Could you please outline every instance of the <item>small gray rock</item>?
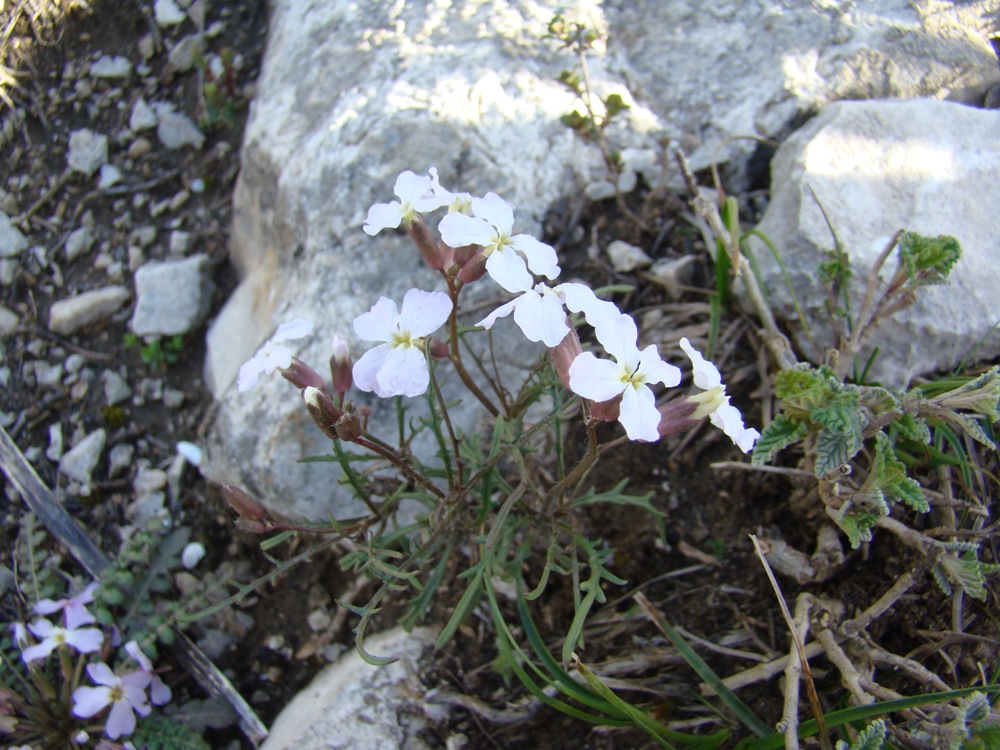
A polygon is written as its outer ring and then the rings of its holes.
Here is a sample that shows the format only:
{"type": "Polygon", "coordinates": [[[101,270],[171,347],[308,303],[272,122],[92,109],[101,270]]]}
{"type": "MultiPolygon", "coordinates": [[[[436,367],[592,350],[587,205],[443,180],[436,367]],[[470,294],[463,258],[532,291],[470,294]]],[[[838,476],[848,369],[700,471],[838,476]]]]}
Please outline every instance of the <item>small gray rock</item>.
{"type": "Polygon", "coordinates": [[[59,462],[60,472],[70,478],[85,485],[90,483],[92,473],[100,459],[106,440],[106,432],[102,427],[89,434],[69,451],[62,456],[59,462]]]}
{"type": "Polygon", "coordinates": [[[82,293],[73,297],[58,301],[51,306],[49,316],[49,330],[61,335],[68,335],[89,326],[107,319],[129,299],[129,292],[123,287],[114,285],[82,293]]]}
{"type": "Polygon", "coordinates": [[[171,254],[178,255],[184,255],[190,249],[191,241],[191,233],[177,230],[170,233],[169,244],[169,250],[171,254]]]}
{"type": "Polygon", "coordinates": [[[56,422],[49,426],[49,446],[44,453],[48,459],[54,462],[59,460],[63,454],[63,435],[61,423],[56,422]]]}
{"type": "Polygon", "coordinates": [[[60,386],[64,372],[62,363],[52,364],[42,360],[37,360],[26,364],[25,369],[33,372],[37,386],[41,388],[55,389],[60,386]]]}
{"type": "Polygon", "coordinates": [[[101,165],[99,178],[97,187],[101,190],[105,190],[121,182],[123,176],[121,170],[110,163],[101,165]]]}
{"type": "Polygon", "coordinates": [[[68,164],[71,169],[89,176],[93,175],[108,159],[108,140],[106,136],[87,129],[72,131],[69,143],[68,164]]]}
{"type": "Polygon", "coordinates": [[[143,130],[150,129],[157,126],[158,120],[156,113],[152,107],[141,98],[135,102],[130,116],[129,127],[133,132],[138,132],[143,130]]]}
{"type": "Polygon", "coordinates": [[[90,70],[91,76],[99,78],[108,78],[113,79],[129,77],[132,71],[132,63],[126,58],[122,56],[115,56],[103,55],[91,65],[90,70]]]}
{"type": "Polygon", "coordinates": [[[214,287],[208,275],[208,255],[200,254],[183,260],[166,262],[148,262],[135,272],[136,304],[130,326],[137,336],[158,336],[184,334],[194,329],[203,322],[208,312],[214,287]]]}
{"type": "Polygon", "coordinates": [[[105,396],[108,406],[112,406],[128,399],[133,394],[126,381],[116,372],[112,370],[105,370],[101,376],[102,383],[105,396]]]}
{"type": "Polygon", "coordinates": [[[92,228],[88,226],[82,226],[70,233],[65,244],[65,251],[67,260],[72,260],[88,252],[92,246],[94,241],[94,236],[92,228]]]}
{"type": "Polygon", "coordinates": [[[161,27],[167,27],[177,25],[181,23],[185,20],[186,16],[177,3],[173,0],[157,0],[154,4],[154,14],[157,24],[161,27]]]}
{"type": "Polygon", "coordinates": [[[119,475],[124,473],[131,465],[134,452],[134,446],[125,443],[121,443],[112,447],[109,453],[109,466],[108,475],[109,479],[113,479],[119,475]]]}
{"type": "Polygon", "coordinates": [[[619,272],[627,273],[637,269],[649,267],[654,260],[640,248],[636,246],[621,240],[615,240],[608,245],[607,253],[614,269],[619,272]]]}
{"type": "Polygon", "coordinates": [[[190,118],[183,114],[176,112],[170,104],[157,103],[154,107],[158,118],[157,135],[161,143],[169,149],[177,149],[192,145],[195,149],[201,149],[205,139],[204,135],[190,118]]]}
{"type": "Polygon", "coordinates": [[[17,314],[0,304],[0,335],[7,335],[13,332],[16,328],[19,322],[19,318],[17,314]]]}
{"type": "Polygon", "coordinates": [[[14,258],[28,247],[28,241],[14,224],[10,220],[6,213],[0,212],[0,258],[14,258]]]}
{"type": "Polygon", "coordinates": [[[192,34],[181,39],[176,44],[168,53],[168,62],[172,68],[179,72],[187,72],[193,67],[196,55],[204,51],[204,40],[200,34],[192,34]]]}

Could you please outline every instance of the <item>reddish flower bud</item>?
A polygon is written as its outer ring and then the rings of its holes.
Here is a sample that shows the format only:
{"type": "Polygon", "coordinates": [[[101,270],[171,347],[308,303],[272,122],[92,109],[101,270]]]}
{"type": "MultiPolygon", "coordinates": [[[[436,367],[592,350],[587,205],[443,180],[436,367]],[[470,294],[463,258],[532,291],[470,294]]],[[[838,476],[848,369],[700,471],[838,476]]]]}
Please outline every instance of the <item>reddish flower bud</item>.
{"type": "Polygon", "coordinates": [[[658,430],[661,437],[676,434],[692,429],[702,422],[703,418],[694,415],[701,405],[701,403],[686,396],[673,399],[658,407],[661,417],[658,430]]]}
{"type": "Polygon", "coordinates": [[[221,489],[221,493],[229,506],[238,513],[241,518],[260,522],[266,515],[266,510],[259,502],[243,489],[232,485],[224,485],[221,489]]]}
{"type": "Polygon", "coordinates": [[[602,402],[592,402],[590,409],[592,417],[599,420],[609,422],[617,421],[620,415],[620,410],[621,394],[612,399],[602,402]]]}
{"type": "Polygon", "coordinates": [[[335,427],[336,434],[343,440],[348,441],[353,441],[362,435],[363,432],[360,419],[357,414],[352,411],[345,410],[342,417],[336,422],[335,427]]]}
{"type": "Polygon", "coordinates": [[[405,226],[415,242],[422,256],[429,267],[435,270],[443,270],[449,268],[454,261],[454,250],[438,242],[421,216],[417,215],[405,226]]]}
{"type": "Polygon", "coordinates": [[[306,407],[314,421],[323,433],[332,439],[340,438],[336,429],[336,425],[343,415],[343,411],[337,406],[326,392],[314,387],[308,387],[302,393],[306,407]]]}
{"type": "Polygon", "coordinates": [[[570,326],[570,331],[557,346],[548,350],[557,374],[564,386],[569,390],[569,369],[576,357],[582,353],[581,343],[575,329],[570,326]]]}
{"type": "Polygon", "coordinates": [[[450,357],[450,349],[444,342],[434,338],[427,338],[427,349],[431,356],[436,359],[445,359],[450,357]]]}
{"type": "Polygon", "coordinates": [[[266,533],[270,527],[265,521],[257,521],[241,517],[240,517],[235,520],[235,525],[239,530],[250,533],[259,534],[266,533]]]}
{"type": "Polygon", "coordinates": [[[488,255],[484,252],[478,252],[468,261],[462,265],[457,278],[464,284],[471,283],[481,278],[486,272],[486,262],[488,255]]]}
{"type": "Polygon", "coordinates": [[[343,400],[343,395],[351,389],[353,382],[352,361],[347,342],[340,334],[335,334],[333,341],[333,354],[330,360],[330,364],[332,379],[332,388],[343,400]]]}
{"type": "Polygon", "coordinates": [[[325,383],[322,377],[307,365],[297,358],[292,357],[292,361],[290,366],[280,370],[282,376],[298,388],[302,389],[309,387],[323,388],[325,383]]]}
{"type": "Polygon", "coordinates": [[[467,245],[453,249],[454,261],[459,267],[466,265],[481,250],[480,246],[474,245],[467,245]]]}

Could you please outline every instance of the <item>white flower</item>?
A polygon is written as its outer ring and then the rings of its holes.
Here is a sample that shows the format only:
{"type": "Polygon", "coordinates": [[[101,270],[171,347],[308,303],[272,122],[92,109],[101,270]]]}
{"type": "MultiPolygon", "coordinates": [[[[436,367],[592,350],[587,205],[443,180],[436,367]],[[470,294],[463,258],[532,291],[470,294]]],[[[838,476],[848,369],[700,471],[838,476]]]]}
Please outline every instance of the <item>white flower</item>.
{"type": "Polygon", "coordinates": [[[362,390],[375,393],[380,397],[422,395],[429,385],[429,371],[423,348],[423,338],[436,330],[447,321],[453,307],[451,299],[443,292],[427,292],[412,288],[405,294],[401,311],[393,300],[383,297],[367,312],[354,320],[355,331],[363,340],[385,342],[365,353],[353,366],[353,382],[362,390]]]}
{"type": "Polygon", "coordinates": [[[700,396],[692,397],[704,403],[691,415],[692,419],[708,416],[712,424],[722,429],[741,450],[746,453],[750,451],[760,434],[756,429],[745,427],[741,414],[737,408],[731,405],[729,397],[725,395],[725,387],[722,383],[721,376],[716,366],[705,359],[690,343],[685,336],[680,341],[680,346],[692,362],[694,382],[697,387],[706,392],[700,396]]]}
{"type": "Polygon", "coordinates": [[[104,638],[103,633],[95,628],[65,628],[54,625],[46,619],[39,619],[26,627],[31,633],[42,640],[38,644],[22,649],[22,658],[26,663],[47,657],[54,649],[65,644],[72,646],[81,653],[89,653],[97,651],[102,646],[104,638]]]}
{"type": "Polygon", "coordinates": [[[543,283],[539,283],[516,298],[498,308],[475,325],[488,329],[492,328],[497,319],[513,313],[514,320],[528,339],[535,342],[541,341],[549,348],[556,347],[569,332],[562,299],[557,291],[543,283]]]}
{"type": "Polygon", "coordinates": [[[681,374],[679,369],[662,361],[653,344],[640,351],[637,346],[637,330],[632,317],[620,314],[617,320],[608,319],[602,322],[600,333],[601,344],[617,361],[599,359],[589,352],[579,355],[569,369],[571,391],[596,402],[608,401],[622,395],[619,419],[630,439],[653,442],[659,439],[658,426],[661,419],[650,384],[661,382],[668,386],[675,386],[680,383],[681,374]]]}
{"type": "Polygon", "coordinates": [[[534,281],[528,270],[551,279],[556,278],[560,271],[554,249],[527,234],[511,235],[513,227],[513,207],[494,193],[488,193],[485,197],[472,199],[471,206],[474,217],[459,213],[450,213],[438,224],[442,239],[450,247],[458,248],[467,245],[482,246],[487,257],[485,267],[490,276],[507,291],[514,293],[526,292],[532,288],[534,281]]]}
{"type": "Polygon", "coordinates": [[[238,378],[238,388],[240,392],[247,391],[256,384],[260,374],[270,374],[276,369],[289,367],[291,365],[292,353],[288,347],[282,346],[281,342],[302,338],[310,334],[314,327],[312,322],[301,319],[295,319],[279,326],[273,337],[264,344],[253,357],[241,366],[238,378]]]}
{"type": "Polygon", "coordinates": [[[454,196],[441,188],[438,182],[436,169],[431,168],[431,176],[421,176],[407,170],[398,175],[394,187],[394,192],[399,200],[388,203],[376,203],[370,207],[363,229],[370,237],[378,234],[382,229],[399,227],[402,222],[409,221],[417,214],[434,210],[453,202],[454,196]]]}
{"type": "Polygon", "coordinates": [[[67,599],[55,601],[50,599],[44,599],[37,602],[35,606],[36,613],[40,615],[49,615],[62,610],[64,614],[64,624],[67,629],[74,630],[82,626],[96,622],[96,618],[87,610],[86,605],[94,601],[93,591],[97,588],[98,583],[92,583],[83,590],[74,596],[67,599]]]}
{"type": "Polygon", "coordinates": [[[105,732],[110,739],[114,740],[123,735],[129,735],[134,731],[136,724],[134,713],[144,716],[148,716],[152,709],[147,700],[145,689],[150,684],[150,676],[142,671],[132,672],[119,677],[103,662],[87,665],[87,672],[98,687],[78,687],[73,694],[74,705],[71,713],[80,718],[89,718],[97,714],[107,706],[111,707],[105,727],[105,732]]]}

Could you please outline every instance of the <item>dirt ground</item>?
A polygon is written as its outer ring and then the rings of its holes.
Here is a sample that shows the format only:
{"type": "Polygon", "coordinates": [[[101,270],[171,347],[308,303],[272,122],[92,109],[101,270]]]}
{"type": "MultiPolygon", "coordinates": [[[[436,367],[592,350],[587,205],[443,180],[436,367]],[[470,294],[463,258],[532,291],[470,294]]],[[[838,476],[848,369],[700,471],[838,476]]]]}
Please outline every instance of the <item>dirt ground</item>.
{"type": "MultiPolygon", "coordinates": [[[[88,496],[61,495],[65,506],[109,554],[116,552],[132,496],[135,465],[168,466],[178,440],[198,441],[211,422],[211,400],[202,381],[204,327],[184,337],[175,362],[151,362],[127,342],[128,307],[101,327],[63,338],[47,330],[48,309],[58,299],[108,283],[107,267],[96,267],[95,256],[104,251],[123,266],[122,284],[130,285],[127,248],[136,229],[156,225],[158,239],[144,250],[147,261],[168,257],[166,237],[177,227],[193,233],[194,250],[209,255],[216,291],[209,320],[237,282],[227,257],[232,188],[238,171],[242,128],[263,52],[268,12],[263,0],[209,3],[206,27],[220,20],[222,32],[209,40],[206,54],[231,50],[240,57],[230,96],[232,114],[210,123],[202,150],[169,151],[157,144],[140,157],[128,158],[129,138],[117,140],[138,97],[167,100],[204,125],[207,112],[204,72],[172,70],[165,45],[193,30],[160,29],[145,0],[90,0],[88,9],[45,15],[42,0],[24,0],[0,6],[0,28],[7,33],[4,66],[19,73],[5,90],[15,108],[0,103],[3,205],[33,247],[49,249],[20,262],[12,282],[0,288],[0,301],[19,321],[1,343],[10,378],[0,395],[0,411],[12,417],[4,426],[50,488],[66,487],[57,464],[44,456],[53,422],[67,435],[105,427],[112,443],[134,444],[133,469],[110,479],[103,458],[88,496]],[[85,390],[66,382],[43,386],[23,371],[29,359],[59,363],[76,352],[94,372],[124,364],[132,394],[149,393],[152,384],[184,394],[180,406],[142,397],[109,408],[97,379],[85,390]],[[82,126],[112,134],[111,161],[127,168],[120,188],[103,193],[81,175],[64,176],[69,133],[82,126]],[[140,60],[144,44],[153,44],[145,73],[82,85],[79,71],[102,54],[140,60]],[[87,211],[98,229],[97,248],[68,262],[60,250],[87,211]],[[184,192],[187,201],[157,217],[148,208],[184,192]]],[[[788,633],[748,535],[780,539],[810,555],[822,520],[813,480],[794,474],[712,465],[743,458],[720,431],[706,427],[656,444],[627,446],[600,460],[591,480],[602,490],[628,477],[630,493],[654,492],[652,503],[666,514],[662,524],[641,511],[595,507],[579,520],[615,549],[615,572],[629,583],[607,591],[609,603],[596,611],[586,630],[582,659],[597,668],[632,659],[617,675],[636,680],[645,690],[627,694],[663,721],[719,727],[697,695],[699,680],[637,608],[630,594],[640,589],[674,626],[709,644],[698,651],[722,677],[788,652],[788,633]]],[[[790,603],[803,591],[843,604],[848,617],[868,607],[909,570],[919,579],[897,605],[869,628],[869,637],[887,651],[915,659],[956,688],[998,668],[998,609],[995,577],[985,602],[964,600],[962,632],[954,630],[955,603],[937,588],[920,556],[890,537],[855,552],[829,581],[804,585],[782,577],[783,594],[790,603]]],[[[351,617],[320,644],[307,620],[358,583],[338,568],[332,552],[255,593],[251,603],[216,621],[191,627],[191,638],[233,636],[215,659],[266,725],[334,654],[351,644],[351,617]]],[[[642,231],[612,203],[578,212],[575,205],[555,206],[546,223],[549,242],[558,243],[564,269],[598,286],[626,283],[635,289],[615,299],[654,338],[682,326],[691,339],[707,335],[711,268],[698,261],[678,298],[644,275],[620,275],[586,249],[618,238],[634,242],[658,258],[697,254],[702,239],[681,220],[682,197],[631,200],[652,229],[642,231]]],[[[654,746],[643,732],[589,726],[543,707],[525,721],[500,725],[472,712],[453,710],[449,724],[430,729],[424,739],[435,748],[462,734],[469,748],[629,748],[654,746]]],[[[246,580],[270,570],[256,536],[239,532],[218,492],[189,468],[171,513],[209,551],[201,569],[246,580]]],[[[489,629],[469,625],[423,674],[425,685],[473,696],[500,711],[526,697],[518,682],[506,683],[488,667],[498,654],[489,629]]],[[[734,401],[757,426],[769,389],[753,322],[732,311],[722,322],[725,357],[718,361],[734,401]]],[[[534,604],[536,620],[557,649],[573,606],[565,580],[534,604]]],[[[781,718],[782,691],[777,676],[739,692],[752,709],[771,726],[781,718]]],[[[0,562],[9,563],[24,510],[4,479],[0,562]]],[[[813,671],[822,704],[827,711],[846,702],[839,673],[821,658],[813,671]]],[[[179,707],[205,696],[190,676],[177,669],[167,675],[179,707]]],[[[231,724],[204,730],[212,747],[251,747],[231,724]]],[[[906,696],[925,689],[903,673],[884,673],[881,684],[906,696]]],[[[792,448],[779,456],[780,467],[795,469],[802,455],[792,448]]],[[[996,537],[983,541],[982,560],[998,561],[996,537]]],[[[372,627],[390,626],[401,612],[389,605],[372,627]]],[[[986,486],[981,502],[995,516],[996,483],[986,486]]],[[[996,454],[984,456],[984,471],[999,474],[996,454]]],[[[442,596],[438,615],[455,604],[442,596]]]]}

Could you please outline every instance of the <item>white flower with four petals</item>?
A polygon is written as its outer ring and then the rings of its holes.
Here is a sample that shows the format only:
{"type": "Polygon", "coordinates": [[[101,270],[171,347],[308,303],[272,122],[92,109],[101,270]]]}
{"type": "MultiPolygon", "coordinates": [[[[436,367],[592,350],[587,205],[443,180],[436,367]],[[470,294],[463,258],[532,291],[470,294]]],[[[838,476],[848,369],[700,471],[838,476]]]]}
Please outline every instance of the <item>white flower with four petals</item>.
{"type": "Polygon", "coordinates": [[[291,364],[292,352],[290,348],[283,346],[281,342],[302,338],[310,334],[314,327],[312,322],[301,319],[295,319],[279,326],[272,338],[265,343],[252,358],[241,366],[238,377],[238,388],[240,392],[247,391],[256,384],[261,374],[270,374],[276,369],[288,368],[291,364]]]}

